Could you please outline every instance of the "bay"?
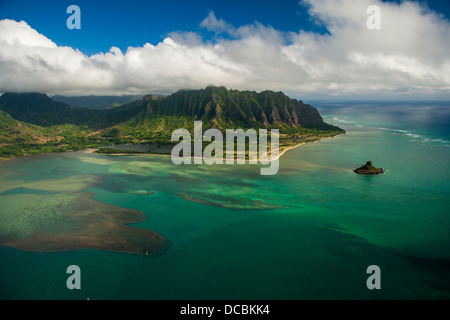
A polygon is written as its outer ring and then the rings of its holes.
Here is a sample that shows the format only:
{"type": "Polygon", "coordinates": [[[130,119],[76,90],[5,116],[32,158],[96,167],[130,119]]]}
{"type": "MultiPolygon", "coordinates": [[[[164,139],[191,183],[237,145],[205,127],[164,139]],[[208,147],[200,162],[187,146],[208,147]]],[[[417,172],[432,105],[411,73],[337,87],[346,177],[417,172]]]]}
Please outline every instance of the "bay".
{"type": "Polygon", "coordinates": [[[95,193],[94,200],[116,206],[143,211],[148,219],[133,226],[158,232],[171,243],[163,254],[148,256],[89,249],[55,252],[31,252],[0,246],[0,299],[312,299],[450,299],[450,226],[449,205],[450,105],[445,102],[347,102],[317,101],[311,104],[317,107],[326,121],[346,129],[347,134],[298,147],[287,152],[280,158],[280,170],[276,176],[261,176],[256,165],[197,165],[175,166],[167,155],[126,156],[102,155],[75,152],[34,156],[0,163],[0,212],[17,209],[7,206],[4,197],[44,192],[37,189],[25,189],[11,181],[34,182],[33,187],[50,179],[63,179],[80,175],[100,176],[102,182],[83,190],[95,193]],[[66,286],[66,267],[74,264],[81,268],[81,290],[68,290],[66,286]],[[375,176],[359,176],[351,171],[369,160],[387,170],[386,174],[375,176]],[[368,290],[366,268],[371,265],[379,265],[381,272],[381,290],[368,290]]]}

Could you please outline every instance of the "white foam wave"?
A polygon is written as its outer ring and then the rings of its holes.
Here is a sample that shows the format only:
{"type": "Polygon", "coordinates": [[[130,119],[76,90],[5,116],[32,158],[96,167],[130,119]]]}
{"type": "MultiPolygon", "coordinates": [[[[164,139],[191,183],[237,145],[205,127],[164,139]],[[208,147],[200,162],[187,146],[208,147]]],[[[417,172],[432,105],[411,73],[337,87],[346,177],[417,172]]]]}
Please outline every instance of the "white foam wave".
{"type": "Polygon", "coordinates": [[[425,137],[422,135],[415,133],[411,131],[400,129],[381,127],[376,127],[376,129],[393,132],[393,134],[402,134],[414,139],[410,141],[419,141],[423,143],[445,144],[449,144],[450,142],[441,138],[429,138],[425,137]]]}

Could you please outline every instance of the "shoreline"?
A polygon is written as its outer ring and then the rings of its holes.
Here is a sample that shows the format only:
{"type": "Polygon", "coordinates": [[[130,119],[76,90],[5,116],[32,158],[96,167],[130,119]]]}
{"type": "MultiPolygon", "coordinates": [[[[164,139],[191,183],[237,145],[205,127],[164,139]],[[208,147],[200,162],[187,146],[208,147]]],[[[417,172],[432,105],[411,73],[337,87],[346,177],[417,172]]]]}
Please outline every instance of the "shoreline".
{"type": "MultiPolygon", "coordinates": [[[[162,153],[150,153],[152,152],[146,153],[112,153],[112,154],[97,152],[95,152],[101,148],[90,148],[84,150],[83,149],[84,153],[92,154],[93,153],[102,155],[115,156],[123,156],[130,155],[135,156],[156,155],[165,156],[169,156],[172,154],[162,153]]],[[[317,140],[305,142],[305,141],[299,143],[288,147],[282,150],[276,158],[270,161],[274,161],[280,158],[288,151],[299,147],[306,144],[313,144],[325,139],[334,138],[346,133],[340,133],[340,134],[333,136],[326,137],[317,139],[317,140]]],[[[192,160],[193,159],[199,158],[197,157],[191,156],[192,160]]],[[[206,158],[202,157],[200,158],[204,159],[206,158]]]]}
{"type": "MultiPolygon", "coordinates": [[[[164,156],[169,156],[172,154],[162,153],[115,153],[111,154],[98,152],[95,152],[101,149],[99,148],[87,148],[82,150],[72,151],[66,151],[63,153],[70,152],[81,152],[87,154],[95,154],[113,156],[125,156],[129,155],[134,156],[157,155],[164,156]]],[[[304,141],[286,148],[282,150],[276,158],[270,161],[276,161],[288,151],[299,147],[305,144],[311,143],[312,144],[325,139],[334,138],[346,133],[341,133],[336,135],[317,139],[317,140],[306,142],[304,141]]],[[[50,154],[54,154],[58,152],[53,152],[51,153],[44,153],[40,154],[28,155],[18,157],[6,158],[0,159],[0,163],[1,162],[17,159],[27,158],[35,155],[50,154]]],[[[197,157],[190,157],[194,159],[197,157]]],[[[204,159],[204,157],[201,158],[204,159]]]]}
{"type": "Polygon", "coordinates": [[[285,153],[290,150],[295,149],[303,145],[308,144],[313,144],[325,139],[334,138],[346,133],[340,133],[340,134],[333,136],[321,138],[313,141],[307,142],[302,142],[296,145],[289,147],[288,147],[282,151],[280,153],[273,161],[279,159],[285,153]]]}

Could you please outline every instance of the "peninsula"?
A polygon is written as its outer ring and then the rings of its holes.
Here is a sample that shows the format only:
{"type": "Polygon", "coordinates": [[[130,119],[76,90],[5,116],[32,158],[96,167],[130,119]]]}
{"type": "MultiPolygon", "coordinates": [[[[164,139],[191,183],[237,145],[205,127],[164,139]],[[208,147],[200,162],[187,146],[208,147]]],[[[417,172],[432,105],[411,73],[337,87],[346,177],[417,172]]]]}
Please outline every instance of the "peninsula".
{"type": "MultiPolygon", "coordinates": [[[[173,146],[171,135],[174,130],[182,128],[194,133],[194,121],[202,121],[204,130],[214,128],[224,132],[228,129],[280,129],[279,144],[280,152],[306,142],[311,142],[345,133],[342,129],[324,122],[317,109],[299,100],[291,99],[281,92],[265,91],[261,92],[229,90],[224,87],[209,86],[204,89],[196,90],[180,90],[168,96],[147,95],[139,99],[121,106],[102,110],[73,106],[57,101],[43,93],[4,93],[0,98],[0,159],[43,153],[71,151],[115,145],[154,145],[158,147],[143,153],[166,153],[164,146],[173,146]]],[[[111,149],[99,150],[111,154],[125,151],[111,149]]]]}

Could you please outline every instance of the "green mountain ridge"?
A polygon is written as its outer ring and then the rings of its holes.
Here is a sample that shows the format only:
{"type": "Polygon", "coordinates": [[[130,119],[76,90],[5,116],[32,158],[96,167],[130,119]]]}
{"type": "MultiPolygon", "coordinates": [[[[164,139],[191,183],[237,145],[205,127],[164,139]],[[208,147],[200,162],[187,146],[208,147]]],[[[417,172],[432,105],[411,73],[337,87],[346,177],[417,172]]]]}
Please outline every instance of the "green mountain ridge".
{"type": "Polygon", "coordinates": [[[6,92],[0,98],[0,109],[11,115],[14,119],[42,126],[48,126],[60,124],[73,124],[80,125],[86,122],[87,119],[97,116],[98,111],[92,110],[86,108],[70,106],[64,103],[55,101],[47,96],[46,94],[38,93],[12,93],[6,92]]]}
{"type": "Polygon", "coordinates": [[[146,95],[135,101],[112,109],[98,110],[74,106],[59,102],[42,93],[5,93],[0,98],[0,122],[0,156],[7,157],[33,153],[72,150],[111,144],[149,144],[154,143],[170,144],[171,133],[176,129],[183,128],[193,131],[194,121],[203,121],[203,129],[216,128],[223,131],[227,129],[280,129],[280,142],[290,145],[302,141],[307,141],[343,133],[342,129],[325,123],[317,110],[312,106],[288,97],[281,92],[265,91],[258,93],[251,91],[228,90],[224,87],[209,87],[198,90],[180,90],[169,96],[146,95]]]}
{"type": "Polygon", "coordinates": [[[194,117],[205,122],[213,122],[218,128],[227,127],[235,127],[237,123],[243,128],[294,127],[314,127],[323,124],[323,120],[316,109],[299,101],[291,99],[280,92],[265,91],[260,93],[246,91],[228,90],[224,87],[207,87],[206,89],[185,91],[179,91],[165,98],[153,98],[148,100],[147,106],[149,114],[157,117],[175,115],[180,115],[194,117]]]}
{"type": "Polygon", "coordinates": [[[83,107],[95,110],[100,110],[109,109],[123,105],[137,100],[143,97],[140,95],[132,95],[110,96],[92,96],[94,95],[86,96],[69,96],[55,95],[50,97],[56,101],[65,103],[74,106],[83,107]]]}

